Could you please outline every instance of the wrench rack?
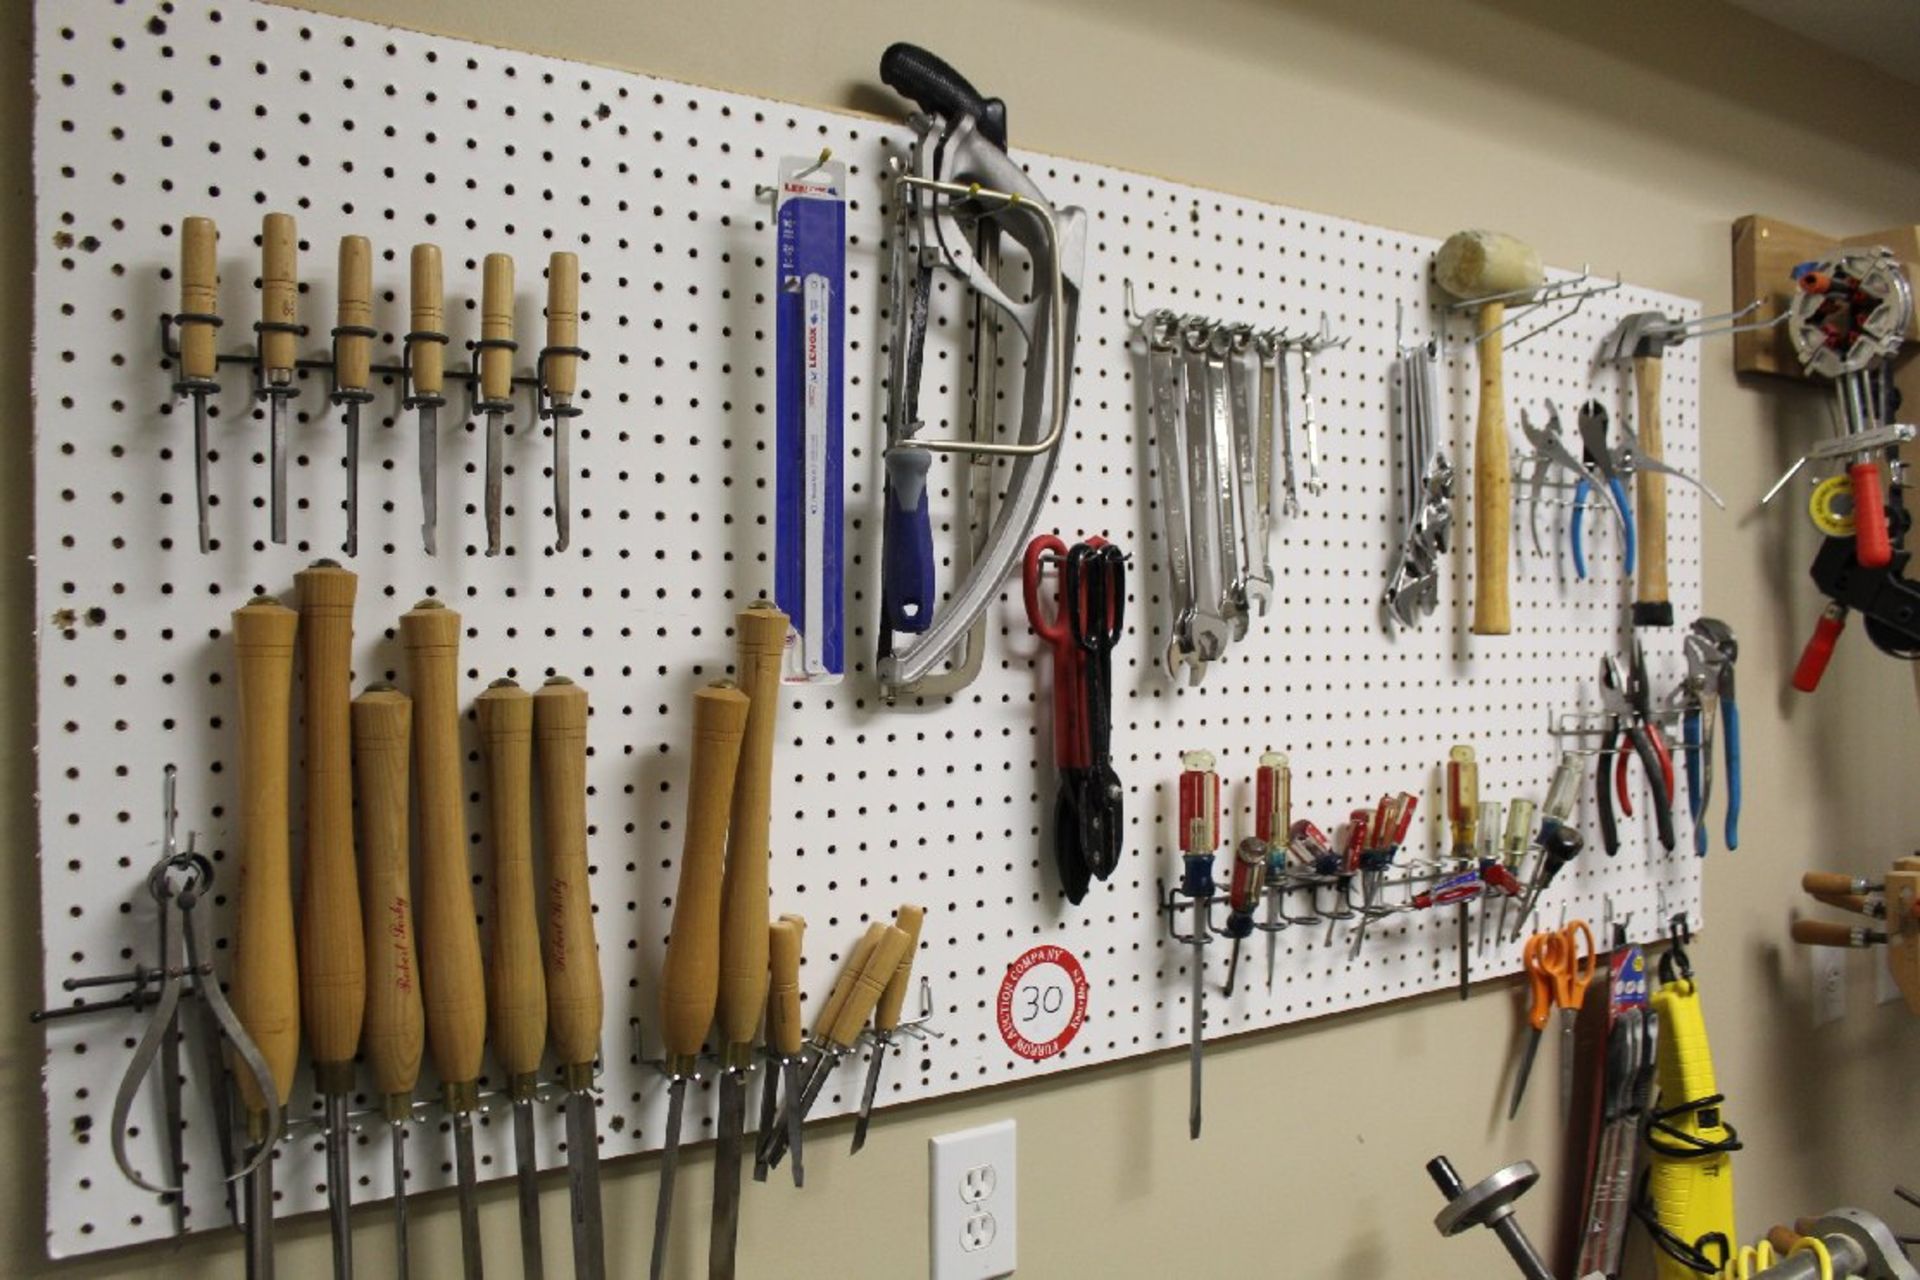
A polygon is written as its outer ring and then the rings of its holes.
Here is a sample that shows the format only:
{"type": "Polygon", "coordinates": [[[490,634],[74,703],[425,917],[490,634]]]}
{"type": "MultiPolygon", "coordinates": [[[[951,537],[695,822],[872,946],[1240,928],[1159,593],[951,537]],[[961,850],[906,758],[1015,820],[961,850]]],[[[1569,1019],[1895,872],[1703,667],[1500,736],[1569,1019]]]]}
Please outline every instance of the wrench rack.
{"type": "MultiPolygon", "coordinates": [[[[1598,654],[1622,650],[1630,589],[1610,542],[1598,544],[1586,584],[1522,556],[1514,567],[1516,634],[1490,641],[1470,635],[1471,560],[1457,551],[1441,575],[1438,610],[1418,631],[1387,637],[1376,622],[1399,506],[1386,394],[1396,324],[1443,339],[1436,429],[1463,475],[1472,409],[1471,329],[1428,286],[1435,241],[1076,161],[1021,155],[1049,199],[1088,209],[1089,248],[1069,431],[1041,528],[1110,538],[1134,553],[1128,630],[1114,654],[1114,759],[1127,788],[1127,850],[1115,875],[1068,911],[1050,868],[1046,650],[1028,633],[1015,580],[989,606],[985,670],[953,698],[884,709],[872,676],[885,354],[886,160],[904,152],[904,126],[238,0],[177,0],[162,17],[150,6],[41,0],[37,38],[36,530],[43,1002],[63,1004],[62,978],[124,968],[154,929],[140,875],[158,852],[150,784],[168,761],[180,767],[180,814],[231,889],[233,685],[225,616],[258,589],[288,595],[293,573],[334,548],[339,432],[311,367],[291,429],[291,546],[267,544],[265,422],[244,412],[213,418],[219,549],[196,551],[188,425],[151,318],[176,306],[179,219],[204,213],[225,228],[219,310],[231,327],[256,317],[254,229],[264,208],[294,211],[313,250],[300,312],[321,334],[335,286],[316,249],[349,232],[375,241],[374,362],[403,364],[406,252],[431,240],[447,254],[448,330],[477,327],[479,257],[496,249],[531,264],[558,246],[580,253],[583,345],[596,351],[575,446],[573,550],[553,556],[540,504],[506,512],[508,554],[487,561],[467,535],[420,555],[412,415],[394,411],[396,375],[376,375],[364,441],[355,688],[404,669],[393,621],[430,589],[463,613],[462,695],[498,675],[566,671],[592,691],[590,845],[608,1015],[600,1131],[608,1161],[657,1149],[666,1110],[661,1079],[628,1048],[633,1018],[652,1027],[685,788],[686,695],[728,665],[734,612],[771,588],[773,226],[756,194],[783,155],[833,154],[848,163],[848,681],[787,692],[775,778],[774,902],[811,920],[801,981],[809,1021],[864,923],[911,899],[929,907],[919,967],[932,978],[936,1032],[888,1067],[880,1107],[1185,1047],[1188,950],[1165,940],[1154,883],[1175,873],[1175,780],[1183,747],[1217,752],[1229,801],[1222,842],[1249,829],[1250,777],[1262,749],[1291,753],[1294,814],[1327,826],[1390,789],[1423,795],[1404,858],[1443,850],[1440,766],[1452,742],[1476,744],[1487,798],[1541,797],[1558,753],[1544,713],[1585,695],[1598,654]],[[1131,345],[1121,284],[1129,275],[1156,306],[1302,330],[1324,313],[1350,344],[1318,362],[1328,496],[1275,530],[1275,610],[1201,688],[1174,687],[1163,672],[1165,575],[1143,357],[1131,345]],[[1086,1022],[1058,1054],[1030,1062],[1002,1045],[994,1013],[1007,967],[1041,944],[1073,952],[1089,983],[1086,1022]]],[[[60,1257],[169,1237],[168,1209],[120,1179],[101,1135],[135,1018],[111,1013],[46,1028],[47,1247],[60,1257]]],[[[1449,987],[1455,977],[1451,912],[1376,919],[1359,956],[1305,928],[1280,934],[1275,977],[1208,1000],[1208,1036],[1229,1036],[1449,987]]],[[[1597,397],[1630,422],[1631,382],[1595,354],[1620,314],[1694,305],[1626,284],[1508,355],[1512,406],[1597,397]]],[[[1598,920],[1608,899],[1653,939],[1659,898],[1701,920],[1695,859],[1661,854],[1636,819],[1618,859],[1582,858],[1540,903],[1598,920]]],[[[205,1085],[187,1054],[188,1227],[225,1226],[205,1085]]],[[[441,439],[442,530],[479,528],[481,434],[448,420],[441,439]]],[[[1691,343],[1668,356],[1663,405],[1670,462],[1698,470],[1697,353],[1691,343]]],[[[1670,509],[1674,601],[1682,620],[1700,612],[1699,508],[1678,491],[1670,509]]],[[[279,1151],[283,1215],[320,1210],[324,1161],[310,1139],[279,1151]]],[[[407,1142],[416,1192],[451,1181],[448,1139],[423,1126],[407,1142]]],[[[496,1115],[476,1126],[482,1178],[510,1175],[510,1128],[496,1115]]],[[[360,1205],[389,1194],[385,1152],[377,1142],[352,1151],[360,1205]]],[[[968,536],[955,492],[931,493],[942,554],[968,536]]],[[[1684,629],[1647,637],[1656,682],[1673,683],[1684,629]]],[[[861,1079],[849,1065],[820,1098],[820,1118],[854,1110],[861,1079]]],[[[964,366],[956,299],[928,359],[964,366]]],[[[546,444],[531,433],[508,440],[509,468],[544,466],[546,444]]],[[[477,910],[488,901],[484,809],[474,802],[477,910]]],[[[712,1136],[706,1086],[688,1096],[687,1141],[712,1136]]],[[[143,1102],[135,1162],[159,1167],[157,1124],[143,1102]]],[[[1519,971],[1518,945],[1474,956],[1480,976],[1519,971]]],[[[541,1163],[560,1167],[558,1112],[541,1115],[541,1163]]],[[[538,334],[540,290],[521,288],[515,331],[538,334]]],[[[245,375],[221,364],[222,410],[242,404],[245,375]]],[[[317,1113],[302,1070],[291,1113],[317,1113]]],[[[1462,508],[1457,547],[1471,547],[1473,511],[1462,508]]]]}

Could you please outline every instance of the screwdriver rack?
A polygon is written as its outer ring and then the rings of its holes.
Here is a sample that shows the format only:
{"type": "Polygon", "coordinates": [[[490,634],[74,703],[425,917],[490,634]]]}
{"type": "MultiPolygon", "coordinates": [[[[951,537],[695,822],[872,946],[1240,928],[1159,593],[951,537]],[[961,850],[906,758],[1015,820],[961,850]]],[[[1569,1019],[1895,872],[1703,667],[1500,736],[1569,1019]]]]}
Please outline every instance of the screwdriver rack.
{"type": "MultiPolygon", "coordinates": [[[[218,549],[196,550],[188,430],[151,317],[176,305],[179,220],[205,214],[227,231],[217,311],[233,326],[258,314],[250,236],[267,208],[293,212],[310,244],[366,234],[382,276],[423,240],[448,255],[448,321],[478,309],[477,256],[497,249],[529,264],[564,246],[582,259],[582,343],[598,351],[579,441],[572,551],[542,551],[551,522],[508,507],[507,554],[486,560],[477,543],[481,440],[472,423],[443,422],[441,555],[420,555],[412,422],[383,408],[407,395],[405,290],[373,292],[376,407],[365,419],[354,689],[404,671],[394,619],[429,593],[462,612],[461,699],[470,703],[490,676],[566,671],[591,689],[589,844],[606,1001],[600,1131],[608,1162],[658,1149],[666,1110],[661,1076],[627,1048],[634,1019],[653,1030],[686,783],[687,692],[724,671],[733,615],[772,587],[773,225],[754,193],[784,156],[831,151],[848,166],[848,677],[840,687],[787,690],[773,774],[773,902],[812,921],[800,983],[809,1025],[860,928],[910,899],[928,905],[918,968],[933,979],[935,1033],[888,1066],[880,1107],[1185,1047],[1189,950],[1166,940],[1154,884],[1177,875],[1174,796],[1182,748],[1213,750],[1223,777],[1222,843],[1250,831],[1251,773],[1263,749],[1292,755],[1294,813],[1328,828],[1387,789],[1422,794],[1403,858],[1423,867],[1445,849],[1441,770],[1450,743],[1475,744],[1486,798],[1542,797],[1558,753],[1546,712],[1589,700],[1597,657],[1624,651],[1630,589],[1612,539],[1597,539],[1586,583],[1523,555],[1514,565],[1515,635],[1495,641],[1470,634],[1471,556],[1444,566],[1436,611],[1417,632],[1383,636],[1375,619],[1401,504],[1386,385],[1397,342],[1442,338],[1436,428],[1466,475],[1474,380],[1470,327],[1429,286],[1435,241],[1076,161],[1022,153],[1043,192],[1089,210],[1089,242],[1071,414],[1042,529],[1108,537],[1134,554],[1127,630],[1114,654],[1113,757],[1127,788],[1127,849],[1114,876],[1069,910],[1051,868],[1045,648],[1028,634],[1016,580],[988,610],[989,661],[972,687],[936,706],[883,708],[871,673],[886,346],[887,164],[907,140],[904,126],[239,0],[178,0],[169,8],[41,0],[36,27],[35,487],[43,1002],[70,1003],[62,978],[126,969],[153,933],[141,877],[158,852],[149,785],[169,761],[179,766],[181,817],[233,890],[235,703],[226,615],[258,590],[291,598],[292,574],[334,546],[338,415],[294,416],[290,546],[269,544],[264,494],[266,424],[255,412],[214,418],[218,549]],[[1330,497],[1276,529],[1274,611],[1203,686],[1174,688],[1164,673],[1166,583],[1143,358],[1129,339],[1123,280],[1158,306],[1300,331],[1324,313],[1348,343],[1315,365],[1330,497]],[[1083,1026],[1061,1053],[1031,1062],[1004,1045],[994,1016],[1003,974],[1036,945],[1071,951],[1090,985],[1083,1026]]],[[[102,1136],[137,1014],[111,1013],[46,1027],[47,1247],[61,1257],[170,1237],[168,1209],[119,1177],[102,1136]]],[[[1218,995],[1230,947],[1208,947],[1207,1036],[1225,1037],[1449,988],[1456,978],[1452,911],[1375,919],[1360,953],[1310,927],[1279,932],[1273,986],[1256,936],[1231,999],[1218,995]]],[[[1632,380],[1595,355],[1622,314],[1697,315],[1694,304],[1625,284],[1509,354],[1510,407],[1596,398],[1632,422],[1632,380]]],[[[1583,854],[1541,899],[1541,916],[1632,917],[1637,939],[1657,936],[1660,900],[1700,921],[1698,863],[1662,853],[1636,817],[1615,860],[1583,854]]],[[[226,1225],[205,1082],[187,1053],[188,1227],[226,1225]]],[[[1698,473],[1697,344],[1669,353],[1663,392],[1668,462],[1698,473]]],[[[1701,611],[1700,510],[1691,492],[1672,493],[1672,597],[1682,622],[1701,611]]],[[[321,1209],[324,1160],[305,1133],[278,1157],[282,1215],[321,1209]]],[[[465,725],[477,911],[490,899],[482,771],[465,725]]],[[[448,1137],[424,1125],[407,1142],[415,1192],[451,1182],[448,1137]]],[[[929,368],[964,363],[961,299],[929,325],[929,368]]],[[[483,1115],[477,1133],[482,1178],[510,1176],[510,1125],[483,1115]]],[[[945,475],[933,484],[937,560],[968,534],[945,475]]],[[[1677,680],[1684,628],[1644,634],[1657,687],[1677,680]]],[[[390,1194],[384,1152],[355,1147],[356,1205],[390,1194]]],[[[850,1062],[821,1095],[816,1119],[857,1108],[861,1071],[850,1062]]],[[[160,1168],[155,1104],[142,1100],[135,1163],[160,1168]]],[[[688,1094],[687,1141],[712,1137],[711,1087],[688,1094]]],[[[332,281],[309,272],[302,315],[332,318],[332,281]]],[[[1518,944],[1473,956],[1476,976],[1517,973],[1518,944]]],[[[611,1216],[609,1251],[635,1257],[647,1228],[611,1216]]],[[[539,1116],[542,1166],[562,1166],[558,1114],[539,1116]]],[[[540,441],[513,438],[508,469],[547,461],[540,441]]],[[[520,291],[515,332],[538,333],[538,296],[520,291]]],[[[303,1064],[290,1107],[296,1120],[318,1113],[303,1064]]],[[[217,368],[229,405],[243,390],[231,359],[217,368]]],[[[1463,503],[1457,547],[1473,546],[1473,511],[1463,503]]],[[[296,381],[332,377],[317,350],[296,381]]]]}

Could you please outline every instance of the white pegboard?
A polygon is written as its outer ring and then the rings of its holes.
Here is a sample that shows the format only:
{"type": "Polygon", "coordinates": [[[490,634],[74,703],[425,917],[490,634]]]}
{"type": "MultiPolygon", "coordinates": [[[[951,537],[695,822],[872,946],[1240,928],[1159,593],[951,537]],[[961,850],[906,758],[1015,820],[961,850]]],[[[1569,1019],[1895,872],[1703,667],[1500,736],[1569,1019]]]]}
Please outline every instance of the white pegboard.
{"type": "MultiPolygon", "coordinates": [[[[783,155],[831,150],[849,164],[849,618],[856,669],[842,687],[788,691],[776,767],[774,905],[810,920],[802,987],[814,1008],[863,923],[910,899],[929,906],[918,970],[934,981],[938,1034],[889,1065],[883,1106],[1183,1045],[1188,1029],[1187,952],[1162,937],[1155,882],[1178,871],[1170,840],[1179,749],[1214,749],[1241,822],[1260,749],[1292,754],[1295,813],[1330,827],[1390,789],[1423,793],[1411,855],[1435,848],[1438,768],[1452,742],[1475,743],[1488,798],[1541,797],[1556,754],[1547,714],[1589,700],[1599,657],[1621,645],[1626,583],[1610,524],[1593,516],[1595,579],[1575,584],[1565,559],[1532,560],[1520,505],[1513,637],[1482,641],[1466,628],[1471,557],[1456,555],[1425,627],[1387,638],[1376,605],[1398,538],[1385,393],[1399,304],[1414,335],[1436,322],[1426,282],[1433,241],[1078,162],[1028,156],[1038,186],[1091,216],[1071,422],[1045,526],[1110,536],[1134,551],[1128,633],[1115,657],[1115,763],[1129,787],[1127,855],[1079,909],[1063,904],[1045,842],[1051,799],[1045,656],[1012,589],[994,607],[986,670],[951,706],[886,711],[870,682],[884,348],[884,161],[907,137],[896,125],[236,0],[168,4],[41,0],[37,33],[36,505],[45,999],[63,1004],[62,978],[124,968],[149,950],[153,916],[140,882],[158,847],[161,766],[180,766],[182,821],[224,856],[231,836],[232,681],[226,615],[258,590],[290,597],[293,572],[338,548],[341,434],[321,376],[304,376],[293,435],[291,546],[267,543],[265,433],[239,367],[224,367],[214,427],[215,554],[195,551],[189,425],[157,342],[156,316],[176,306],[177,225],[192,213],[220,222],[222,351],[243,347],[255,315],[259,217],[283,209],[300,218],[306,356],[322,355],[338,235],[359,232],[375,242],[376,360],[397,361],[411,244],[443,246],[454,342],[475,336],[479,258],[495,250],[517,256],[523,373],[540,332],[540,266],[551,249],[577,250],[585,275],[573,551],[551,554],[545,440],[523,431],[509,443],[507,556],[480,557],[481,437],[451,409],[443,415],[441,558],[418,553],[413,418],[382,385],[365,427],[356,684],[403,674],[394,621],[417,597],[436,593],[465,615],[464,696],[496,676],[569,672],[592,691],[591,845],[607,1008],[603,1156],[656,1149],[665,1115],[660,1078],[626,1052],[631,1019],[650,1029],[680,837],[688,695],[731,663],[731,616],[770,587],[773,365],[769,210],[753,194],[783,155]],[[1121,295],[1130,277],[1146,303],[1301,329],[1322,313],[1351,343],[1318,369],[1330,492],[1277,531],[1275,612],[1194,690],[1167,682],[1152,447],[1121,295]],[[1008,963],[1042,941],[1072,949],[1092,982],[1086,1026],[1065,1053],[1037,1064],[1008,1053],[995,1031],[995,996],[1008,963]]],[[[48,1028],[49,1250],[62,1256],[166,1236],[168,1211],[113,1170],[103,1126],[139,1020],[112,1014],[48,1028]]],[[[1453,916],[1376,922],[1358,959],[1314,929],[1284,933],[1270,991],[1259,937],[1240,993],[1209,999],[1209,1032],[1223,1036],[1442,988],[1454,981],[1453,916]]],[[[1512,405],[1598,398],[1630,422],[1631,383],[1596,361],[1601,336],[1627,311],[1694,304],[1626,287],[1508,357],[1512,405]]],[[[1544,903],[1599,922],[1606,899],[1648,938],[1660,903],[1700,916],[1698,868],[1628,820],[1620,858],[1584,855],[1544,903]]],[[[223,1223],[205,1090],[188,1053],[192,1225],[223,1223]]],[[[1668,458],[1698,467],[1697,352],[1682,346],[1665,360],[1668,458]]],[[[1672,593],[1682,623],[1700,608],[1700,509],[1690,490],[1672,491],[1672,593]]],[[[1457,319],[1441,376],[1459,474],[1470,476],[1472,357],[1457,319]]],[[[321,1208],[324,1160],[311,1134],[281,1151],[282,1213],[321,1208]]],[[[412,1142],[416,1190],[451,1180],[446,1139],[427,1129],[412,1142]]],[[[357,1201],[389,1194],[382,1136],[354,1152],[357,1201]]],[[[504,1177],[511,1164],[503,1114],[481,1132],[482,1176],[504,1177]]],[[[1652,651],[1661,688],[1679,672],[1678,633],[1660,634],[1652,651]]],[[[476,907],[487,902],[484,810],[474,802],[476,907]]],[[[858,1081],[845,1070],[817,1114],[851,1110],[858,1081]]],[[[1483,976],[1519,967],[1511,946],[1474,957],[1483,976]]],[[[134,1162],[160,1167],[146,1102],[134,1162]]],[[[560,1164],[558,1113],[543,1119],[543,1162],[560,1164]]],[[[704,1095],[688,1111],[693,1140],[712,1135],[704,1095]]]]}

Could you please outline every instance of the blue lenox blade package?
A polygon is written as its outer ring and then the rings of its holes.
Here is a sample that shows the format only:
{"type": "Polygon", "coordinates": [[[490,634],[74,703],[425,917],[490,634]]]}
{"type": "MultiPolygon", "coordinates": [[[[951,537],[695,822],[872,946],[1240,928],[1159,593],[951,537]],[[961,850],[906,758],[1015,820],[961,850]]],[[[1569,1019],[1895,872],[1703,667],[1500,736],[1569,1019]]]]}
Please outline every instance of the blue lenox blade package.
{"type": "Polygon", "coordinates": [[[827,160],[788,157],[780,162],[776,214],[778,242],[776,294],[776,440],[775,600],[791,619],[782,676],[788,682],[833,683],[844,673],[843,478],[844,365],[845,165],[827,160]]]}

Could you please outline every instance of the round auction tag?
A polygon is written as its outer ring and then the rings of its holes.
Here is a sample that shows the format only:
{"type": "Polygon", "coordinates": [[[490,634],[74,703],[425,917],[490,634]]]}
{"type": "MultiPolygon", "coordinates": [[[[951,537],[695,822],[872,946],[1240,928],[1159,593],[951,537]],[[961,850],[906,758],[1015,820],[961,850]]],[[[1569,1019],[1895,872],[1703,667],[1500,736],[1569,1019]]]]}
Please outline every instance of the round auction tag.
{"type": "Polygon", "coordinates": [[[1076,1036],[1086,1017],[1089,989],[1085,973],[1074,954],[1061,947],[1048,945],[1032,948],[1010,965],[1000,988],[997,1003],[997,1027],[1003,1040],[1018,1057],[1037,1061],[1061,1053],[1076,1036]]]}

